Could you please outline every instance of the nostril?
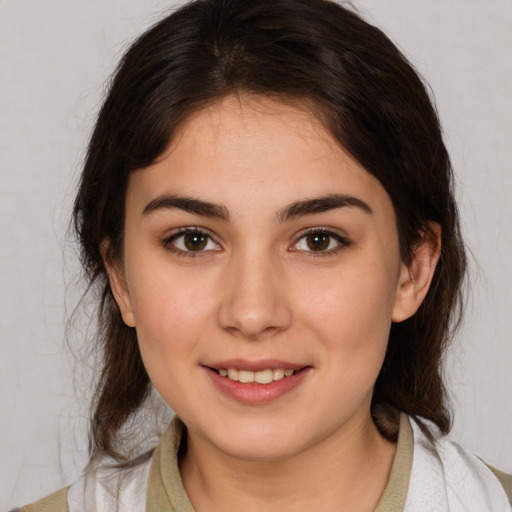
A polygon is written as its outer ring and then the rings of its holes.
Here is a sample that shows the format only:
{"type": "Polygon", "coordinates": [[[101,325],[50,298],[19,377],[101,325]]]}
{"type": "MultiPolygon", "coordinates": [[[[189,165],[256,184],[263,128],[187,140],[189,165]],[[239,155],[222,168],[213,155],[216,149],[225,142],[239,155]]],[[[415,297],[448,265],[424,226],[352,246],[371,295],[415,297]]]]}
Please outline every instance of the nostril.
{"type": "Polygon", "coordinates": [[[286,281],[284,277],[276,274],[280,270],[272,264],[269,254],[262,254],[256,257],[257,248],[253,247],[236,255],[230,265],[227,274],[223,276],[223,286],[220,291],[218,307],[218,322],[220,327],[232,335],[252,340],[270,336],[287,328],[290,323],[291,315],[286,298],[286,281]]]}

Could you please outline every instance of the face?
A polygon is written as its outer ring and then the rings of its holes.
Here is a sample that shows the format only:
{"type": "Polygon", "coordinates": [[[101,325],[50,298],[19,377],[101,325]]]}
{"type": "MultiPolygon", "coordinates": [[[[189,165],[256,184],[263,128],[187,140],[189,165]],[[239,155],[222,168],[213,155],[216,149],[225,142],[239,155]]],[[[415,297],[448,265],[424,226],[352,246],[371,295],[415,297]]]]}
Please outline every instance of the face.
{"type": "Polygon", "coordinates": [[[143,360],[154,387],[187,425],[189,433],[223,454],[245,459],[270,460],[286,458],[370,421],[371,392],[383,361],[391,322],[410,316],[422,301],[411,290],[410,270],[400,262],[395,215],[391,201],[381,184],[354,160],[306,110],[260,98],[226,98],[188,119],[157,164],[131,174],[127,193],[123,263],[110,266],[111,283],[126,324],[136,328],[143,360]]]}

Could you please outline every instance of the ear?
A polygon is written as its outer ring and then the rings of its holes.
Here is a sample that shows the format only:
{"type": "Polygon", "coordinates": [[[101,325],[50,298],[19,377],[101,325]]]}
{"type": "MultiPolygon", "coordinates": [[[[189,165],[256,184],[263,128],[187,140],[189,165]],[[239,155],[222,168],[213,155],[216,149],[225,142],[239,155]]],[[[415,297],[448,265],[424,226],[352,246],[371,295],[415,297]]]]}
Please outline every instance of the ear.
{"type": "Polygon", "coordinates": [[[113,261],[110,253],[110,240],[103,240],[100,246],[100,250],[105,267],[107,272],[112,293],[121,313],[123,320],[128,327],[135,327],[135,321],[130,296],[123,269],[121,267],[121,262],[113,261]]]}
{"type": "Polygon", "coordinates": [[[412,316],[418,309],[426,296],[430,286],[440,254],[441,246],[441,227],[437,223],[429,222],[428,227],[422,232],[420,241],[413,250],[412,260],[409,265],[402,263],[396,297],[393,310],[392,319],[393,322],[401,322],[412,316]]]}

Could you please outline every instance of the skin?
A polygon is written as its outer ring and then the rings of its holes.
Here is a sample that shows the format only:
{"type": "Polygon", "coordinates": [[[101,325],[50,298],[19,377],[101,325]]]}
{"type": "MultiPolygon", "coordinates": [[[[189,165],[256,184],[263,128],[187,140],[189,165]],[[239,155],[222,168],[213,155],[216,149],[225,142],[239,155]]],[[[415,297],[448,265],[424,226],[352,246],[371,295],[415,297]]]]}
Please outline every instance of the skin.
{"type": "Polygon", "coordinates": [[[415,313],[427,292],[439,252],[439,240],[427,240],[416,250],[410,267],[400,261],[395,215],[391,200],[380,183],[355,161],[306,109],[259,97],[227,97],[188,118],[156,164],[131,174],[127,194],[123,262],[106,262],[114,294],[126,323],[136,328],[143,360],[154,387],[187,425],[187,449],[179,463],[185,487],[196,510],[308,510],[314,506],[320,510],[370,511],[375,508],[387,482],[396,446],[382,439],[369,415],[373,387],[383,362],[391,321],[401,321],[415,313]],[[231,358],[254,362],[271,358],[307,367],[304,376],[294,388],[274,400],[259,404],[242,403],[219,391],[205,367],[231,358]],[[354,198],[361,203],[285,218],[283,213],[290,204],[336,194],[354,198]],[[219,205],[215,212],[193,212],[169,206],[168,196],[190,198],[219,205]],[[201,229],[207,244],[198,251],[188,251],[181,228],[201,229]],[[328,246],[315,251],[305,231],[319,228],[328,246]]]}

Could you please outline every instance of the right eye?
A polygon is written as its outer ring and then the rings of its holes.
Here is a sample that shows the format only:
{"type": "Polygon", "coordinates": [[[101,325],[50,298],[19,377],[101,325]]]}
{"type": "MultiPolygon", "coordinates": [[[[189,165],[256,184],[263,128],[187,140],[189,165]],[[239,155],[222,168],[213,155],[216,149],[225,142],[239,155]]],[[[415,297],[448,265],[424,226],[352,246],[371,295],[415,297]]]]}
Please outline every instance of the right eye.
{"type": "Polygon", "coordinates": [[[210,235],[202,231],[195,229],[185,229],[167,239],[165,242],[165,247],[175,252],[183,254],[186,253],[199,253],[209,251],[219,251],[220,247],[211,237],[210,235]]]}

